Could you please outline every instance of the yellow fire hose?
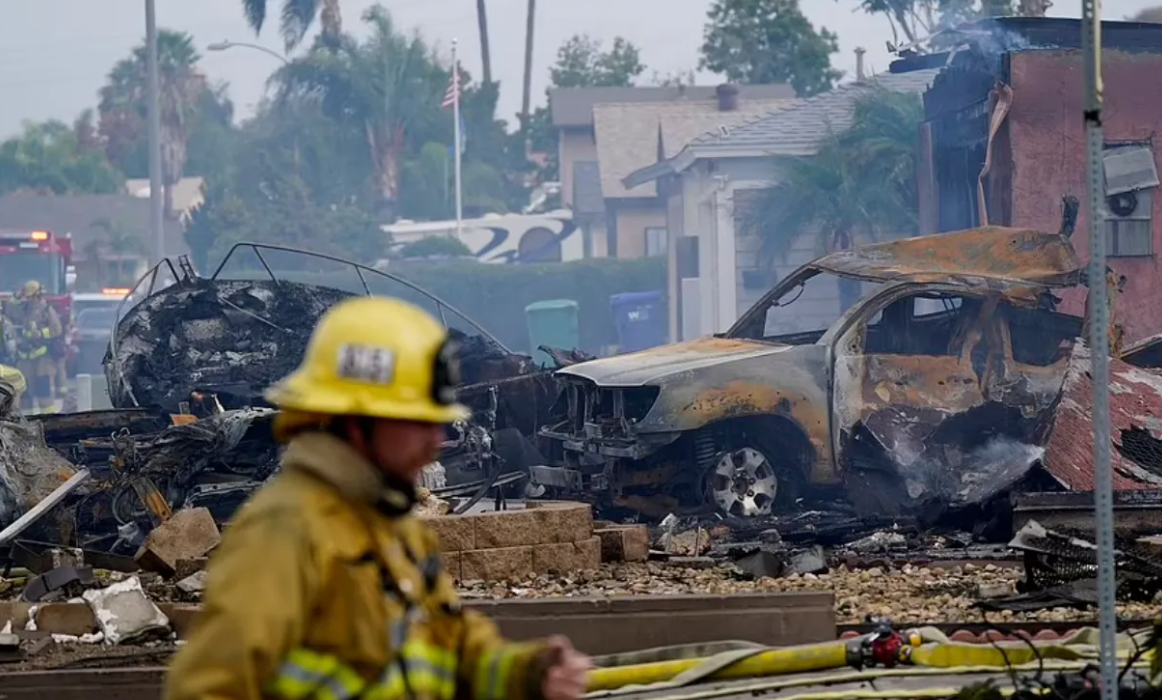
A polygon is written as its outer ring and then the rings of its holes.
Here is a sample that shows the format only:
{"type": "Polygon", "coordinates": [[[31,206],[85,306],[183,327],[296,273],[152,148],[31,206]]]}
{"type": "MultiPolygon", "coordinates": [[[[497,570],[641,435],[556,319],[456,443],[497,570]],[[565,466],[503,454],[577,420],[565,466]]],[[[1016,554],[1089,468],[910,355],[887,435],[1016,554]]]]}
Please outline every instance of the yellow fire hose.
{"type": "MultiPolygon", "coordinates": [[[[748,650],[748,655],[725,667],[718,669],[703,680],[723,680],[769,676],[844,668],[848,666],[847,641],[834,641],[825,643],[764,650],[748,650]]],[[[589,678],[589,691],[609,690],[629,685],[647,685],[669,681],[706,663],[708,658],[679,659],[607,668],[598,668],[591,672],[589,678]]]]}
{"type": "MultiPolygon", "coordinates": [[[[756,678],[846,668],[851,664],[850,640],[773,649],[755,648],[738,649],[709,657],[650,661],[595,669],[589,676],[589,692],[605,691],[632,686],[664,685],[675,688],[697,682],[756,678]]],[[[1093,660],[1097,658],[1097,629],[1083,629],[1052,642],[1005,641],[994,644],[969,644],[953,642],[937,629],[928,627],[917,630],[921,644],[908,649],[904,663],[914,667],[948,670],[972,667],[992,670],[1041,662],[1093,660]]],[[[1139,645],[1144,646],[1146,633],[1119,635],[1119,658],[1128,659],[1139,645]]]]}
{"type": "MultiPolygon", "coordinates": [[[[699,689],[693,688],[671,695],[653,695],[650,700],[710,700],[717,697],[766,694],[796,687],[807,686],[869,683],[890,678],[906,678],[994,673],[998,670],[993,666],[965,666],[949,669],[905,667],[844,672],[833,674],[761,681],[749,684],[699,689]]],[[[782,697],[780,700],[816,698],[823,700],[863,697],[903,697],[919,691],[899,689],[885,692],[881,695],[855,695],[869,691],[851,689],[832,693],[816,692],[782,697]]],[[[1088,664],[1081,662],[1049,661],[1043,663],[1013,667],[1024,672],[1037,671],[1039,667],[1047,674],[1064,671],[1080,671],[1088,664]]],[[[587,692],[586,698],[594,700],[643,691],[637,686],[610,691],[587,692]]],[[[925,697],[930,692],[935,696],[954,695],[962,689],[949,692],[943,688],[923,689],[920,695],[925,697]]],[[[1148,669],[1148,662],[1137,662],[1134,669],[1148,669]]],[[[1007,696],[1014,691],[1001,687],[996,688],[1007,696]]]]}

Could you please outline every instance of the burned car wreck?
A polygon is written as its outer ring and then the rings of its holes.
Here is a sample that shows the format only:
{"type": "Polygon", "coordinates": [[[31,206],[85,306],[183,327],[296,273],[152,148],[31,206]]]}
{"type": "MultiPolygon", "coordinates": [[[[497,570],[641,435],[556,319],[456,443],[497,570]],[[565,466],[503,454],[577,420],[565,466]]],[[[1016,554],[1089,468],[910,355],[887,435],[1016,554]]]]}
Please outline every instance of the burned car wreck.
{"type": "Polygon", "coordinates": [[[985,501],[1035,473],[1051,437],[1062,387],[1082,330],[1082,318],[1057,312],[1051,290],[1082,284],[1081,265],[1066,235],[998,227],[985,228],[879,243],[823,256],[788,275],[723,334],[570,366],[556,372],[564,385],[550,424],[540,432],[555,444],[551,454],[564,466],[533,468],[533,479],[544,486],[591,494],[600,502],[658,516],[677,510],[715,510],[733,516],[763,516],[789,507],[806,494],[845,499],[860,513],[892,514],[923,507],[985,501]]]}

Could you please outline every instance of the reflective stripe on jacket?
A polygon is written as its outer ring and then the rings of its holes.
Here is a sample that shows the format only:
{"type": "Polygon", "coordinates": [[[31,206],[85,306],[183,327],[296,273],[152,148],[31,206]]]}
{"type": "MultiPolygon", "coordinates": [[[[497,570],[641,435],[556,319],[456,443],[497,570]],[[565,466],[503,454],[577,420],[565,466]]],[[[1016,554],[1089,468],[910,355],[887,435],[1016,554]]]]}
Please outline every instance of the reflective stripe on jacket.
{"type": "Polygon", "coordinates": [[[435,534],[412,515],[388,517],[371,505],[384,497],[382,483],[371,466],[339,439],[323,433],[305,433],[292,440],[283,459],[283,471],[238,512],[209,563],[203,609],[187,644],[177,653],[167,676],[165,700],[257,700],[264,698],[339,700],[453,700],[537,700],[547,660],[542,643],[507,643],[488,619],[460,607],[452,579],[441,567],[435,534]]]}

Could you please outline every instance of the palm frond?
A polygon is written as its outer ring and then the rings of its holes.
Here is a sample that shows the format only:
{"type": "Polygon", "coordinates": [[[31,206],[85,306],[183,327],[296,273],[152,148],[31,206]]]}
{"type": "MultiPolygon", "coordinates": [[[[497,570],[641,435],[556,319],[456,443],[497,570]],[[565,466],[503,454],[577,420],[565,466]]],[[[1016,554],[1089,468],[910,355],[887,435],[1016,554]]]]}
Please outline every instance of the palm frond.
{"type": "Polygon", "coordinates": [[[319,0],[284,0],[281,12],[281,32],[287,52],[293,50],[302,40],[311,27],[320,7],[319,0]]]}
{"type": "Polygon", "coordinates": [[[254,30],[256,34],[260,33],[265,21],[266,15],[266,0],[242,0],[243,12],[248,25],[254,30]]]}

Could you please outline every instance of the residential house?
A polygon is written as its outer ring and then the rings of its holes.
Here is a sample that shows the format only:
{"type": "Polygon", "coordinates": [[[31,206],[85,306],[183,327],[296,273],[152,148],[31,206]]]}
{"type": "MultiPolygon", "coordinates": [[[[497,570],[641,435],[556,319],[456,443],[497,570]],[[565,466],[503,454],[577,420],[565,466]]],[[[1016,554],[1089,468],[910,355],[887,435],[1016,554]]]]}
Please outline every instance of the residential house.
{"type": "MultiPolygon", "coordinates": [[[[987,223],[1053,231],[1060,228],[1063,196],[1071,195],[1086,201],[1085,97],[1079,19],[1001,18],[980,21],[964,27],[965,41],[925,98],[926,121],[922,133],[920,218],[934,231],[956,230],[987,223]]],[[[1153,225],[1162,212],[1157,163],[1162,149],[1162,29],[1156,23],[1103,22],[1102,39],[1104,171],[1107,199],[1105,245],[1110,267],[1126,279],[1123,292],[1116,297],[1115,315],[1124,332],[1124,342],[1131,343],[1162,331],[1158,253],[1162,248],[1162,231],[1153,225]]],[[[1073,235],[1074,246],[1083,258],[1088,258],[1088,207],[1083,205],[1073,235]]],[[[1077,314],[1084,310],[1084,289],[1065,292],[1063,309],[1077,314]]]]}
{"type": "MultiPolygon", "coordinates": [[[[669,298],[679,301],[670,305],[670,329],[672,338],[688,338],[727,330],[737,318],[769,289],[774,279],[758,258],[759,238],[745,227],[746,204],[759,190],[776,185],[780,177],[779,157],[811,157],[827,136],[848,128],[856,101],[875,87],[896,91],[922,93],[940,69],[927,66],[911,72],[887,72],[846,84],[820,95],[795,101],[792,105],[733,128],[724,129],[695,138],[675,154],[628,174],[621,182],[630,192],[653,187],[668,204],[666,226],[675,244],[669,250],[669,298]]],[[[780,329],[787,332],[825,327],[839,316],[839,289],[833,280],[820,279],[798,303],[806,311],[801,320],[803,327],[780,329]]],[[[814,236],[803,236],[774,272],[780,276],[818,255],[814,236]]]]}
{"type": "MultiPolygon", "coordinates": [[[[184,222],[190,211],[202,203],[204,198],[204,189],[205,177],[182,177],[171,189],[171,194],[174,217],[184,222]]],[[[149,179],[130,179],[125,181],[125,189],[128,194],[145,199],[150,198],[150,186],[149,179]]]]}
{"type": "Polygon", "coordinates": [[[568,88],[550,90],[549,98],[552,122],[559,135],[558,161],[563,205],[573,211],[575,222],[584,232],[586,257],[637,257],[658,250],[665,238],[665,204],[651,189],[628,193],[619,181],[625,174],[659,159],[658,147],[666,153],[676,153],[685,142],[703,132],[738,123],[777,108],[795,95],[788,85],[739,86],[736,93],[726,94],[728,110],[719,113],[718,88],[693,86],[568,88]]]}

